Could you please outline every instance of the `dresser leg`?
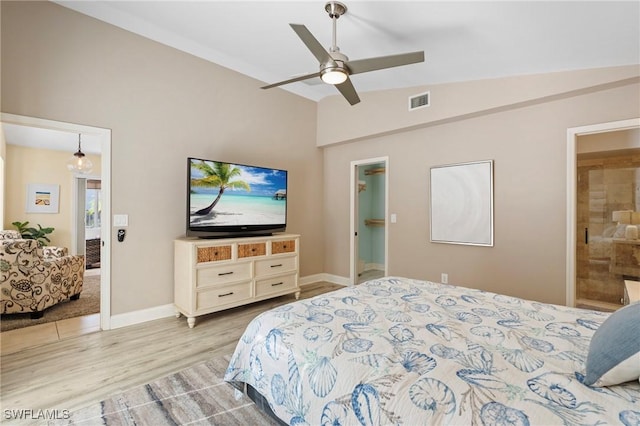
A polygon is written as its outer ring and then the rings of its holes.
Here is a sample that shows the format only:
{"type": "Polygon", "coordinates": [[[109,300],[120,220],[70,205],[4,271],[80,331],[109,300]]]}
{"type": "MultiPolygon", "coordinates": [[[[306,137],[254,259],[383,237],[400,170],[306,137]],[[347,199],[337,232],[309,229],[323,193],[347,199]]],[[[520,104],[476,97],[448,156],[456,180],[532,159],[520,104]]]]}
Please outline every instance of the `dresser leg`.
{"type": "Polygon", "coordinates": [[[175,316],[176,318],[180,318],[181,316],[181,312],[179,310],[175,310],[175,316]]]}
{"type": "Polygon", "coordinates": [[[194,328],[196,319],[195,317],[189,317],[188,316],[187,321],[189,328],[194,328]]]}
{"type": "Polygon", "coordinates": [[[295,293],[295,297],[297,301],[298,300],[300,296],[300,293],[302,292],[298,291],[295,293]]]}

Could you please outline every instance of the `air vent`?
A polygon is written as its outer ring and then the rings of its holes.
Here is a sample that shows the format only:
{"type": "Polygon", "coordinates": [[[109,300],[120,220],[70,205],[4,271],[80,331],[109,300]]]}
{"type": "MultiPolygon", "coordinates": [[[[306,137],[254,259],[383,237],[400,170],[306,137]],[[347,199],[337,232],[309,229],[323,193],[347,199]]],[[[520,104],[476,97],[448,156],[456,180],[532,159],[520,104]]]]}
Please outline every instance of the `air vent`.
{"type": "Polygon", "coordinates": [[[420,94],[409,97],[409,111],[411,111],[422,108],[430,106],[430,92],[426,92],[420,94]]]}

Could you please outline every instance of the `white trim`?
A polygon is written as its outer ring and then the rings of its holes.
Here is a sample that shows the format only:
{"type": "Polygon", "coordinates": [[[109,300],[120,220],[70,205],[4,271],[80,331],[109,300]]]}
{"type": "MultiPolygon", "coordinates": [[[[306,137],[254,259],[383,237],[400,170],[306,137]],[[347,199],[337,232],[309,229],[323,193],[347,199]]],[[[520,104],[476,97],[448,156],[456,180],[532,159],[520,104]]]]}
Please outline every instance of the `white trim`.
{"type": "Polygon", "coordinates": [[[376,263],[366,263],[364,266],[364,271],[372,271],[370,270],[383,271],[384,273],[385,267],[383,264],[376,263]]]}
{"type": "Polygon", "coordinates": [[[335,284],[346,286],[351,286],[350,279],[349,277],[344,277],[326,273],[317,274],[300,278],[300,285],[303,286],[309,285],[318,282],[329,282],[335,284]]]}
{"type": "Polygon", "coordinates": [[[102,186],[101,190],[103,195],[102,206],[103,211],[101,237],[102,241],[101,256],[101,268],[100,315],[101,329],[106,330],[110,329],[111,309],[111,280],[110,276],[111,254],[110,250],[111,244],[111,129],[109,129],[37,118],[4,113],[0,113],[0,121],[18,125],[76,133],[86,133],[96,135],[100,138],[101,152],[101,174],[102,186]]]}
{"type": "Polygon", "coordinates": [[[311,284],[322,281],[326,281],[325,276],[326,275],[322,273],[320,274],[316,274],[304,277],[300,277],[299,280],[299,286],[303,286],[311,284]]]}
{"type": "Polygon", "coordinates": [[[384,163],[385,171],[385,204],[384,208],[385,230],[385,246],[384,250],[385,254],[384,274],[388,276],[389,254],[388,248],[389,246],[389,222],[388,218],[389,204],[389,156],[380,157],[351,161],[350,168],[350,249],[350,268],[349,285],[355,285],[357,282],[357,262],[356,241],[355,234],[357,230],[356,205],[356,199],[358,194],[357,187],[357,167],[369,164],[384,163]]]}
{"type": "Polygon", "coordinates": [[[111,317],[111,329],[115,329],[138,324],[159,319],[176,316],[175,306],[172,302],[171,304],[162,305],[150,308],[130,312],[122,314],[115,315],[111,317]]]}
{"type": "Polygon", "coordinates": [[[566,221],[567,234],[566,245],[566,305],[571,307],[575,306],[575,299],[576,284],[575,280],[576,272],[576,239],[577,207],[577,196],[576,192],[577,184],[577,138],[584,135],[631,129],[640,128],[640,118],[631,119],[571,128],[567,128],[567,204],[566,208],[567,212],[566,221]]]}

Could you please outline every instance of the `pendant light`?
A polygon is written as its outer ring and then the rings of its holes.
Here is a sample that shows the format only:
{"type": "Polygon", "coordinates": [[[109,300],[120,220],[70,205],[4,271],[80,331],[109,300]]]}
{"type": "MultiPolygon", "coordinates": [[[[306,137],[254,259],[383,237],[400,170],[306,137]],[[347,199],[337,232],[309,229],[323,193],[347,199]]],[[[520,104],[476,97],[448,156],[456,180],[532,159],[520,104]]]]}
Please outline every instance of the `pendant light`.
{"type": "Polygon", "coordinates": [[[82,174],[86,174],[92,172],[93,165],[90,159],[86,157],[84,153],[81,150],[81,133],[78,136],[78,150],[67,162],[67,167],[69,171],[82,174]]]}

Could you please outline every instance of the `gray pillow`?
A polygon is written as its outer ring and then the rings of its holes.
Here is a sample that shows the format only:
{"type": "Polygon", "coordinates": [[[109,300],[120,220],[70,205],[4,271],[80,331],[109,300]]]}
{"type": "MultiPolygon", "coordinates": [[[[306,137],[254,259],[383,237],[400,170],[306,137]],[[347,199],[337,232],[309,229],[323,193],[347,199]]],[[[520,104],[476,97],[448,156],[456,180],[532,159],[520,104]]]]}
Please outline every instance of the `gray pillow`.
{"type": "Polygon", "coordinates": [[[589,346],[584,383],[588,385],[603,386],[611,386],[640,378],[640,301],[620,309],[610,315],[595,332],[589,346]]]}

